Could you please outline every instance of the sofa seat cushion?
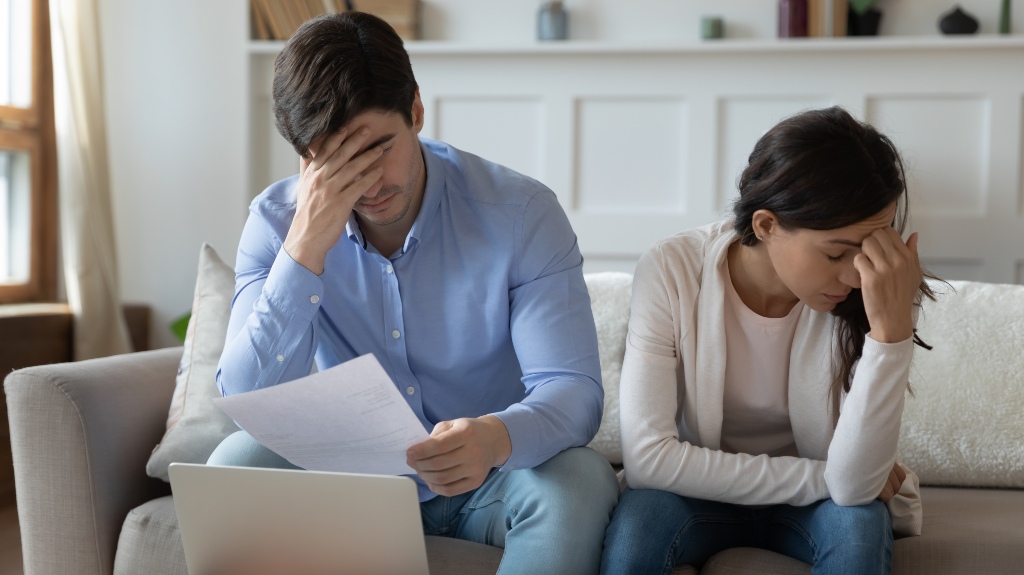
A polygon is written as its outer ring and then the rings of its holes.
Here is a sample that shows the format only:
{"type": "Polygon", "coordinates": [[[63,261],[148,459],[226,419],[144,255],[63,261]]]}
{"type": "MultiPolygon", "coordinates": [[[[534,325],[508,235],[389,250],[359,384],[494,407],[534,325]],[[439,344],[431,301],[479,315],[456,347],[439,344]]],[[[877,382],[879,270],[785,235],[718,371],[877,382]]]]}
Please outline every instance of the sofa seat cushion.
{"type": "Polygon", "coordinates": [[[151,575],[188,575],[174,504],[171,496],[164,496],[150,501],[130,511],[121,529],[114,564],[114,575],[135,575],[143,573],[151,575]]]}
{"type": "Polygon", "coordinates": [[[923,487],[921,493],[924,518],[921,536],[901,539],[896,542],[892,575],[928,575],[948,573],[983,575],[1018,573],[1024,568],[1024,490],[923,487]]]}

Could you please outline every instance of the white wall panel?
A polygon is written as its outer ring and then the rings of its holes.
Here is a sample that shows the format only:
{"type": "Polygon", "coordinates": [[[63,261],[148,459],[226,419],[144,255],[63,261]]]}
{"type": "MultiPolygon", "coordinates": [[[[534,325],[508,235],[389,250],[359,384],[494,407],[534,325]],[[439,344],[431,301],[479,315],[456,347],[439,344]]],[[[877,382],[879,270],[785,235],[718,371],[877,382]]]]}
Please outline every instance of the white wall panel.
{"type": "Polygon", "coordinates": [[[585,212],[685,212],[688,175],[689,116],[687,103],[679,99],[633,98],[581,98],[577,105],[577,144],[575,209],[585,212]]]}
{"type": "Polygon", "coordinates": [[[438,97],[434,125],[439,139],[461,149],[506,166],[538,180],[544,180],[544,110],[541,100],[533,98],[438,97]]]}
{"type": "Polygon", "coordinates": [[[757,140],[782,119],[803,110],[828,106],[830,102],[828,98],[813,96],[787,98],[783,97],[738,97],[722,99],[719,103],[719,140],[717,182],[718,209],[722,211],[727,210],[738,195],[737,183],[757,140]]]}
{"type": "Polygon", "coordinates": [[[1024,286],[1024,261],[1018,263],[1017,268],[1017,283],[1024,286]]]}
{"type": "Polygon", "coordinates": [[[918,204],[914,209],[928,215],[984,216],[987,198],[990,126],[990,105],[987,98],[972,96],[921,95],[917,96],[878,96],[869,98],[867,120],[892,139],[903,155],[908,173],[908,185],[912,200],[918,204]]]}
{"type": "Polygon", "coordinates": [[[984,281],[984,271],[983,262],[979,260],[938,259],[922,258],[922,266],[935,276],[944,280],[979,281],[984,281]]]}

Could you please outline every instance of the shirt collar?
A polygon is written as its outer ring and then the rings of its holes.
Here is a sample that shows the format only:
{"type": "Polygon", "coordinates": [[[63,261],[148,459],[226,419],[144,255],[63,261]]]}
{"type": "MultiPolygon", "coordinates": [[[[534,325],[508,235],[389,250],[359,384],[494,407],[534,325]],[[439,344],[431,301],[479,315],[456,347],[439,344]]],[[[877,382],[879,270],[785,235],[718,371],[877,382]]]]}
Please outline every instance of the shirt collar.
{"type": "MultiPolygon", "coordinates": [[[[443,162],[421,141],[420,146],[424,160],[424,168],[426,172],[426,179],[423,199],[421,205],[420,210],[406,238],[402,251],[404,253],[413,247],[427,231],[434,220],[440,204],[441,197],[444,193],[446,177],[443,162]]],[[[350,215],[346,228],[346,232],[350,240],[366,249],[366,242],[360,228],[354,211],[350,215]]]]}

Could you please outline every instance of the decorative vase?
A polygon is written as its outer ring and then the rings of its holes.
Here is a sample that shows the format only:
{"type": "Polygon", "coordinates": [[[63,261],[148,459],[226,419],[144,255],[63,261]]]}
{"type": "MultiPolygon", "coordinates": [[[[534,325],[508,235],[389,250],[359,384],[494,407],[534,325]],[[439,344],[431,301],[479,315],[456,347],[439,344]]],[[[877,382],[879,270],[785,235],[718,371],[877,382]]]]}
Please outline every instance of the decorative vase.
{"type": "Polygon", "coordinates": [[[552,0],[541,5],[538,15],[537,28],[537,34],[538,40],[546,41],[553,40],[566,40],[568,37],[568,14],[564,8],[562,0],[552,0]]]}
{"type": "Polygon", "coordinates": [[[1004,35],[1012,33],[1011,28],[1011,0],[1002,0],[1000,13],[999,26],[999,33],[1004,35]]]}
{"type": "Polygon", "coordinates": [[[965,12],[957,4],[953,10],[945,14],[939,21],[939,28],[942,33],[948,35],[959,35],[972,34],[976,33],[979,27],[978,20],[965,12]]]}
{"type": "Polygon", "coordinates": [[[879,30],[882,14],[879,10],[872,8],[861,14],[850,9],[848,13],[847,28],[847,36],[877,36],[879,30]]]}
{"type": "Polygon", "coordinates": [[[807,17],[808,7],[807,0],[779,0],[779,12],[778,37],[783,38],[806,37],[808,34],[807,23],[807,17]]]}

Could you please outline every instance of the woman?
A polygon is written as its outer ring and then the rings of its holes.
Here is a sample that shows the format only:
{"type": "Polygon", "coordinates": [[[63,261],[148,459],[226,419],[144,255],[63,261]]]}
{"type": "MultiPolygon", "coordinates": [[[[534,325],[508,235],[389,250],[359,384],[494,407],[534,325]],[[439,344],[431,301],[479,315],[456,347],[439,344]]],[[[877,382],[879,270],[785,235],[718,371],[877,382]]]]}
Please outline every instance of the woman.
{"type": "Polygon", "coordinates": [[[628,490],[623,494],[607,532],[602,567],[604,573],[669,573],[676,564],[700,565],[712,555],[729,547],[761,547],[810,563],[814,574],[889,573],[893,534],[919,534],[921,522],[917,477],[895,462],[900,425],[914,344],[914,308],[922,294],[930,296],[917,256],[917,233],[902,241],[908,195],[900,156],[890,140],[838,107],[801,113],[778,124],[759,140],[742,175],[733,218],[662,240],[640,259],[635,273],[627,347],[620,384],[623,455],[628,490]]]}

